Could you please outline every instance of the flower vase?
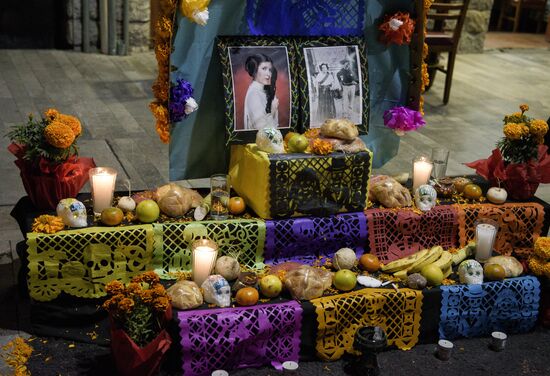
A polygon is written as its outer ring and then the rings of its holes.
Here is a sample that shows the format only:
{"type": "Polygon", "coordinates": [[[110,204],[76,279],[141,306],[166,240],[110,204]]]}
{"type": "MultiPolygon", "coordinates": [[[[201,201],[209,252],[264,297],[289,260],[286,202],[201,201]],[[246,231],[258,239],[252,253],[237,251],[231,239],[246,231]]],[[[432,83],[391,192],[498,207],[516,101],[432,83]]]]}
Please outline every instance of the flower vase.
{"type": "MultiPolygon", "coordinates": [[[[144,347],[139,347],[127,334],[123,329],[116,327],[111,316],[110,334],[111,332],[111,350],[117,370],[120,375],[137,376],[149,376],[157,373],[166,353],[171,346],[172,340],[166,329],[162,329],[156,337],[144,347]]],[[[166,312],[163,320],[165,324],[171,319],[172,313],[171,306],[166,312]]]]}
{"type": "Polygon", "coordinates": [[[25,150],[22,146],[15,144],[10,144],[8,150],[18,158],[14,162],[20,170],[20,175],[26,192],[34,206],[38,209],[43,210],[54,210],[61,199],[75,197],[87,181],[89,169],[95,167],[94,159],[90,158],[72,156],[64,162],[58,163],[54,163],[42,158],[37,161],[30,161],[23,158],[25,150]]]}

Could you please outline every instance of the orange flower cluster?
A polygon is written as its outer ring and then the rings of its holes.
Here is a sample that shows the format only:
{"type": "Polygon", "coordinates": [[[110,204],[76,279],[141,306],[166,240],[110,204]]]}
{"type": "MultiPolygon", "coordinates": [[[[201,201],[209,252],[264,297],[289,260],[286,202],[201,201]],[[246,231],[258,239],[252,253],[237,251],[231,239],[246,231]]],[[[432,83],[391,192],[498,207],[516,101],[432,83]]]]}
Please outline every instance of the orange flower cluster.
{"type": "Polygon", "coordinates": [[[128,335],[137,343],[147,343],[147,339],[152,327],[156,332],[160,331],[159,322],[159,318],[169,309],[171,302],[166,290],[160,282],[158,275],[153,272],[146,272],[134,277],[126,286],[119,281],[112,281],[105,286],[105,291],[111,296],[103,304],[103,308],[109,312],[117,323],[124,328],[128,335]]]}
{"type": "Polygon", "coordinates": [[[75,135],[70,127],[56,120],[52,120],[46,127],[44,130],[44,137],[47,142],[51,145],[57,148],[62,149],[66,149],[71,146],[75,139],[75,135]]]}
{"type": "Polygon", "coordinates": [[[158,67],[158,75],[156,80],[153,84],[152,88],[155,99],[149,106],[156,120],[156,130],[162,142],[167,144],[170,140],[170,125],[168,109],[167,105],[169,97],[169,59],[171,51],[171,41],[173,34],[173,20],[175,16],[177,1],[173,0],[160,0],[160,7],[162,14],[156,24],[155,51],[158,67]]]}
{"type": "Polygon", "coordinates": [[[51,234],[58,232],[64,229],[64,225],[65,226],[61,217],[49,215],[41,215],[33,220],[32,229],[33,232],[51,234]]]}
{"type": "Polygon", "coordinates": [[[320,139],[315,139],[312,144],[311,149],[314,154],[321,155],[325,155],[330,154],[333,150],[333,144],[328,141],[320,139]]]}
{"type": "Polygon", "coordinates": [[[307,130],[306,131],[304,134],[305,137],[309,139],[311,139],[318,138],[320,135],[320,128],[311,128],[307,130]]]}

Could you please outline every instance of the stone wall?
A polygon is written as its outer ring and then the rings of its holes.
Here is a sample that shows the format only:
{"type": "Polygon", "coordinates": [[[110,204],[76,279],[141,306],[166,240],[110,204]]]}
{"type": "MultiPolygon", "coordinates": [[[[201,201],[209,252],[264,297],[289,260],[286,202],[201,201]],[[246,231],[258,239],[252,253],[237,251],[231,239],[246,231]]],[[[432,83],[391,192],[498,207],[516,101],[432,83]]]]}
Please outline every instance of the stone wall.
{"type": "MultiPolygon", "coordinates": [[[[144,51],[150,49],[150,2],[146,0],[129,0],[129,53],[144,51]]],[[[67,28],[67,41],[76,50],[82,50],[82,0],[66,0],[67,4],[68,27],[67,28]]],[[[100,52],[100,39],[99,0],[88,0],[90,5],[90,25],[89,29],[90,49],[91,52],[100,52]]],[[[117,33],[117,43],[123,47],[123,0],[117,0],[116,5],[117,33]]]]}
{"type": "Polygon", "coordinates": [[[459,52],[464,53],[482,53],[485,39],[485,35],[488,29],[491,12],[494,0],[471,0],[469,6],[462,32],[459,47],[459,52]]]}

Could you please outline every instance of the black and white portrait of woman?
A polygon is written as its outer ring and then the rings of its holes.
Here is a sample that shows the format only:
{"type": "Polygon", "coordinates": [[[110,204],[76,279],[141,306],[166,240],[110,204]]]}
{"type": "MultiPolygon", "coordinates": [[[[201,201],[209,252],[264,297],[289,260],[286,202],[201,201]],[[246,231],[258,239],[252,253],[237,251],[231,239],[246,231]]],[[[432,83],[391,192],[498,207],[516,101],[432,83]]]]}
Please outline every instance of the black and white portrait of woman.
{"type": "Polygon", "coordinates": [[[335,118],[346,118],[357,124],[362,124],[362,76],[358,46],[352,45],[350,46],[337,46],[304,48],[308,80],[308,87],[310,119],[309,128],[316,128],[321,126],[326,119],[335,118]]]}
{"type": "Polygon", "coordinates": [[[253,131],[267,127],[280,128],[290,128],[291,108],[290,103],[291,83],[287,48],[282,46],[254,46],[252,47],[229,47],[229,55],[231,67],[235,112],[235,131],[253,131]]]}

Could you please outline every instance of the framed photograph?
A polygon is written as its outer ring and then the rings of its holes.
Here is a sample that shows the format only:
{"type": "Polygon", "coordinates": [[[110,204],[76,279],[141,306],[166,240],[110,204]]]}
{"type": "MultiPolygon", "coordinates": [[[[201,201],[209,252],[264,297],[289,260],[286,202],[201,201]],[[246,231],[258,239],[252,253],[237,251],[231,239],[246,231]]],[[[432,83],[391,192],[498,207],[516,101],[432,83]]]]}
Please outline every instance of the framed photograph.
{"type": "Polygon", "coordinates": [[[320,127],[328,118],[346,118],[355,123],[362,134],[368,133],[369,111],[369,92],[367,62],[366,45],[362,38],[338,37],[320,37],[318,38],[300,38],[298,44],[298,64],[300,68],[301,104],[301,122],[304,129],[320,127]]]}
{"type": "Polygon", "coordinates": [[[298,129],[299,118],[298,107],[299,102],[297,74],[297,70],[294,61],[294,52],[289,41],[282,38],[254,37],[218,37],[217,44],[222,66],[225,102],[227,144],[255,142],[256,130],[267,127],[276,127],[284,133],[298,129]]]}

